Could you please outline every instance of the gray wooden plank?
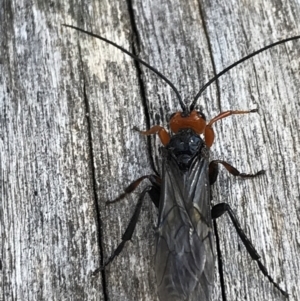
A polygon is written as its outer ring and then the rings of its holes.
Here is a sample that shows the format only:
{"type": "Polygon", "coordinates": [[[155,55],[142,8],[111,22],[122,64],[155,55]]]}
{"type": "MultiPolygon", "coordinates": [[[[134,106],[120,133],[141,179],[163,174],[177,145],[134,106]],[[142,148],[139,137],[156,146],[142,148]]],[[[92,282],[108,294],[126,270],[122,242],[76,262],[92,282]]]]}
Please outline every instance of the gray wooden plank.
{"type": "Polygon", "coordinates": [[[32,1],[1,2],[1,42],[1,111],[1,260],[2,264],[0,300],[102,300],[101,278],[92,282],[89,273],[96,268],[99,255],[95,219],[93,192],[87,122],[81,81],[82,75],[72,70],[72,65],[81,65],[77,58],[72,57],[72,51],[66,51],[65,37],[61,36],[61,24],[64,19],[63,9],[58,7],[56,3],[32,1]]]}
{"type": "MultiPolygon", "coordinates": [[[[240,218],[242,224],[262,256],[262,260],[275,280],[288,290],[291,300],[299,300],[299,283],[296,277],[296,271],[299,267],[296,233],[299,223],[297,216],[299,196],[299,160],[297,155],[299,151],[299,102],[298,98],[299,52],[299,40],[275,48],[262,54],[232,71],[220,80],[221,102],[221,110],[253,106],[259,108],[259,116],[250,116],[247,123],[247,118],[231,118],[217,125],[219,137],[226,137],[221,144],[218,139],[214,156],[231,159],[241,170],[254,171],[264,168],[268,171],[265,177],[252,181],[241,181],[228,178],[226,174],[222,173],[215,191],[216,201],[226,200],[231,203],[240,218]]],[[[248,1],[244,3],[217,2],[212,5],[208,2],[204,3],[208,32],[211,37],[212,49],[218,71],[239,58],[277,40],[299,34],[298,24],[300,7],[298,2],[248,1]]],[[[279,300],[283,299],[258,272],[256,264],[252,264],[243,247],[239,250],[240,242],[225,219],[219,221],[219,228],[224,229],[223,239],[226,281],[226,289],[233,300],[279,300]]]]}
{"type": "MultiPolygon", "coordinates": [[[[299,188],[297,168],[294,164],[285,164],[286,172],[294,176],[282,182],[283,175],[279,168],[274,169],[270,163],[295,161],[299,144],[297,134],[298,101],[295,95],[297,92],[295,71],[287,71],[292,69],[297,70],[297,42],[293,48],[293,59],[295,63],[291,65],[291,59],[284,57],[288,45],[283,45],[283,54],[278,54],[278,49],[262,54],[261,57],[247,63],[252,69],[245,65],[232,71],[228,76],[220,80],[220,99],[214,99],[209,95],[202,104],[212,118],[221,110],[258,107],[260,111],[259,116],[238,117],[225,120],[216,125],[217,136],[224,138],[216,141],[213,151],[214,157],[227,159],[239,163],[238,167],[244,171],[255,171],[265,167],[268,171],[266,176],[251,182],[232,179],[226,174],[222,174],[215,191],[215,202],[227,200],[232,204],[240,217],[249,217],[249,223],[252,227],[247,226],[248,219],[242,219],[242,223],[257,247],[275,279],[288,289],[292,298],[297,299],[297,284],[292,284],[293,274],[288,273],[299,265],[296,260],[298,251],[293,239],[288,238],[295,235],[289,219],[283,215],[290,216],[290,210],[296,212],[297,207],[293,209],[286,204],[285,200],[287,195],[292,203],[297,200],[299,188]],[[282,75],[276,82],[274,78],[268,79],[264,69],[267,58],[273,65],[276,60],[271,54],[281,58],[272,74],[276,77],[276,70],[287,70],[284,76],[292,76],[292,79],[285,79],[282,75]],[[275,118],[277,131],[274,138],[267,138],[273,130],[272,123],[275,118]],[[274,143],[280,141],[289,152],[284,154],[274,143]],[[263,63],[259,69],[262,75],[258,76],[254,65],[256,61],[263,63]],[[289,232],[276,225],[277,217],[281,216],[280,222],[289,232]],[[286,183],[294,180],[289,193],[286,183]],[[235,155],[234,150],[238,150],[237,159],[230,158],[235,155]],[[289,262],[288,267],[282,266],[282,262],[289,262]],[[276,90],[270,86],[270,82],[277,86],[276,90]],[[257,199],[263,206],[259,209],[257,199]],[[277,89],[277,100],[273,94],[277,89]],[[285,112],[282,105],[285,98],[285,112]],[[268,91],[268,99],[265,94],[264,90],[268,91]],[[290,125],[288,132],[285,123],[290,125]],[[286,92],[283,96],[283,91],[288,91],[289,99],[286,92]],[[263,123],[258,117],[263,116],[263,123]],[[257,243],[255,237],[261,238],[257,243]],[[286,63],[286,68],[280,65],[286,63]],[[288,257],[289,252],[294,255],[288,257]],[[271,109],[269,103],[273,103],[271,109]],[[237,206],[242,202],[243,206],[237,206]],[[235,81],[238,87],[234,86],[235,81]],[[282,125],[277,124],[281,121],[282,125]]],[[[271,2],[238,4],[234,3],[230,5],[226,3],[204,4],[200,6],[207,29],[207,34],[212,46],[212,54],[218,71],[247,54],[278,39],[297,34],[297,27],[293,31],[290,23],[297,24],[297,4],[291,3],[292,13],[283,4],[271,2]],[[283,16],[278,19],[278,14],[283,16]]],[[[186,68],[181,68],[179,76],[175,66],[177,56],[173,57],[173,53],[180,53],[182,42],[189,39],[184,36],[192,37],[196,29],[189,24],[182,30],[183,25],[176,21],[176,13],[187,23],[192,21],[183,12],[188,7],[200,14],[195,5],[186,2],[183,9],[178,3],[144,2],[135,9],[138,21],[143,16],[146,20],[139,21],[138,32],[145,40],[145,56],[150,56],[151,64],[155,66],[169,62],[168,66],[162,69],[180,88],[184,95],[185,87],[181,84],[188,81],[185,74],[187,68],[191,69],[197,59],[190,61],[190,57],[179,55],[181,65],[185,64],[186,68]],[[176,39],[170,42],[175,35],[176,39]],[[181,81],[175,78],[180,77],[181,81]]],[[[244,298],[248,300],[281,300],[282,296],[276,292],[258,272],[256,265],[252,263],[244,248],[239,252],[239,243],[231,226],[221,220],[221,228],[227,229],[224,234],[224,258],[233,259],[224,263],[229,267],[225,271],[225,280],[228,299],[233,300],[244,298]],[[249,269],[250,264],[252,275],[245,278],[245,274],[249,269]]],[[[157,106],[164,108],[167,113],[174,110],[167,108],[163,101],[157,106]]],[[[189,45],[188,50],[184,47],[184,52],[193,51],[193,46],[189,45]]],[[[217,287],[214,299],[219,300],[217,287]]],[[[193,78],[193,71],[189,71],[189,75],[193,78]]],[[[155,105],[151,99],[151,110],[155,105]]],[[[200,29],[197,33],[201,41],[200,29]]],[[[292,223],[297,223],[295,216],[292,223]]],[[[199,69],[205,70],[202,64],[199,69]]]]}
{"type": "MultiPolygon", "coordinates": [[[[99,214],[103,239],[103,247],[105,259],[109,257],[120,241],[134,208],[136,194],[122,202],[111,206],[105,206],[105,202],[118,196],[131,181],[144,174],[151,173],[150,165],[147,152],[146,140],[131,129],[135,125],[141,128],[146,128],[146,122],[137,73],[134,62],[114,48],[104,43],[67,29],[63,32],[76,37],[83,65],[82,69],[76,72],[83,72],[86,89],[86,98],[89,105],[89,115],[91,124],[93,153],[94,157],[94,174],[96,182],[96,191],[100,209],[99,214]]],[[[154,240],[152,203],[146,202],[142,214],[143,223],[139,225],[134,238],[134,244],[128,244],[122,254],[105,270],[108,300],[146,300],[155,294],[155,283],[153,269],[153,252],[154,240]]],[[[103,35],[130,50],[132,36],[127,3],[109,2],[94,3],[92,17],[84,21],[83,27],[103,35]]],[[[81,24],[71,18],[70,23],[77,25],[81,24]]],[[[102,278],[101,274],[94,278],[102,278]]]]}

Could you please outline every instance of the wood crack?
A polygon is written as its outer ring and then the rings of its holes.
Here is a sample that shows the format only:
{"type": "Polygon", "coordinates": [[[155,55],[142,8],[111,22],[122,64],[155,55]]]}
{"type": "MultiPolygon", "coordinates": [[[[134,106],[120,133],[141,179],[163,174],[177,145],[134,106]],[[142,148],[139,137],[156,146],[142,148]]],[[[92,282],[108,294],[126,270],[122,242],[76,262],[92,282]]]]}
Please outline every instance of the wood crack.
{"type": "MultiPolygon", "coordinates": [[[[80,46],[79,45],[79,50],[80,60],[82,68],[83,80],[83,96],[85,107],[85,111],[87,122],[88,141],[89,147],[90,166],[91,170],[92,180],[92,184],[94,199],[95,211],[96,217],[95,215],[95,220],[97,232],[97,237],[98,245],[100,260],[100,266],[103,266],[104,260],[104,251],[102,238],[103,234],[102,228],[101,213],[100,205],[97,190],[96,173],[94,161],[94,155],[93,146],[92,131],[90,119],[90,110],[89,101],[86,90],[86,80],[85,76],[84,71],[80,46]]],[[[106,280],[106,273],[104,268],[101,272],[102,285],[103,291],[104,301],[108,301],[107,285],[106,280]]]]}
{"type": "MultiPolygon", "coordinates": [[[[141,101],[144,109],[147,129],[151,128],[150,127],[150,115],[147,104],[146,99],[145,85],[142,79],[142,71],[140,66],[138,62],[134,60],[134,64],[136,68],[137,72],[138,84],[139,82],[141,101]]],[[[138,34],[138,30],[136,26],[134,17],[134,13],[131,0],[127,0],[128,11],[132,30],[132,35],[133,39],[132,44],[132,53],[137,56],[138,56],[138,51],[140,47],[139,43],[138,34]]],[[[151,136],[147,136],[147,146],[149,157],[150,163],[152,170],[157,174],[155,175],[159,175],[155,166],[154,162],[153,153],[151,145],[151,136]]]]}
{"type": "MultiPolygon", "coordinates": [[[[202,22],[203,26],[204,33],[207,40],[208,49],[210,56],[210,58],[212,63],[213,71],[213,75],[215,76],[217,74],[215,62],[212,51],[212,46],[211,48],[212,42],[211,44],[210,38],[207,27],[206,20],[201,5],[199,1],[199,8],[200,18],[202,22]]],[[[221,100],[220,89],[219,85],[218,80],[215,82],[216,86],[217,94],[217,98],[219,109],[220,112],[221,110],[221,100]]]]}

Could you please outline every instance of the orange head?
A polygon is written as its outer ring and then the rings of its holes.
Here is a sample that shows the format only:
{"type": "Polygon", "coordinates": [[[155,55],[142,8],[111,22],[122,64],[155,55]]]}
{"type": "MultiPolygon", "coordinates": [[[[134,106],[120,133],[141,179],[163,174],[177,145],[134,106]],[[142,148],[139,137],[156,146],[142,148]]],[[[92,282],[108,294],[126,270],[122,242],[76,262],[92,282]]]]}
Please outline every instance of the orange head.
{"type": "Polygon", "coordinates": [[[198,135],[203,134],[206,126],[206,119],[204,114],[198,111],[194,110],[189,113],[183,112],[178,112],[173,114],[170,119],[170,128],[172,132],[176,134],[179,130],[187,128],[194,130],[198,135]]]}

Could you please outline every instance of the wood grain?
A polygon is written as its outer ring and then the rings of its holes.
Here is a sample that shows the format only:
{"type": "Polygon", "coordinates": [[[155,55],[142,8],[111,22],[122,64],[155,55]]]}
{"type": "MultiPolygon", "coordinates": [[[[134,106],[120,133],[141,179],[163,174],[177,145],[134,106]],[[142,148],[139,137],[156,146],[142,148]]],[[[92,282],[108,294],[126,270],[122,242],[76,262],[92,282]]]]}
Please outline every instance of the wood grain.
{"type": "MultiPolygon", "coordinates": [[[[138,192],[111,206],[104,203],[118,196],[129,183],[140,176],[153,173],[153,167],[160,172],[161,161],[159,141],[155,136],[148,140],[132,131],[133,125],[143,129],[158,124],[167,127],[168,116],[180,108],[174,93],[162,80],[113,47],[67,28],[61,27],[62,23],[72,24],[102,35],[133,52],[159,70],[174,83],[187,103],[212,76],[240,58],[270,43],[299,34],[300,4],[296,1],[172,1],[95,1],[83,2],[22,0],[1,2],[0,93],[0,114],[1,198],[0,215],[1,247],[0,300],[92,300],[157,301],[154,268],[154,231],[157,212],[149,200],[144,203],[140,220],[131,243],[127,244],[122,254],[101,274],[93,278],[90,273],[98,267],[102,256],[108,258],[121,239],[137,200],[138,192]]],[[[231,117],[215,124],[216,139],[212,149],[212,158],[226,160],[244,172],[267,171],[265,176],[252,180],[236,179],[222,169],[213,190],[213,203],[228,202],[236,213],[243,227],[262,256],[262,261],[276,281],[289,292],[291,301],[300,300],[298,272],[300,268],[299,205],[299,113],[300,41],[293,41],[269,50],[233,69],[205,91],[198,102],[209,120],[223,110],[259,108],[259,114],[231,117]]],[[[227,300],[285,300],[267,280],[250,258],[227,217],[218,219],[227,300]]],[[[212,300],[222,300],[218,271],[216,262],[216,280],[212,300]]]]}

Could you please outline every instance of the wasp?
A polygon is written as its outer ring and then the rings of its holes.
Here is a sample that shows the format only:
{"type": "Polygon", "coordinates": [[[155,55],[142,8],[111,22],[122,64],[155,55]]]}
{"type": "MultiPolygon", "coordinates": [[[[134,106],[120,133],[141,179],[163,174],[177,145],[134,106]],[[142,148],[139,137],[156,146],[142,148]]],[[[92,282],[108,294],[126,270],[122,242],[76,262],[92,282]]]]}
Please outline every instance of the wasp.
{"type": "Polygon", "coordinates": [[[230,174],[245,178],[252,178],[265,174],[264,169],[254,174],[242,173],[230,164],[221,160],[209,160],[210,149],[213,144],[215,135],[213,128],[214,123],[231,115],[255,113],[258,109],[225,111],[208,121],[202,111],[195,110],[196,103],[204,90],[226,72],[252,57],[270,48],[283,43],[300,38],[300,36],[295,36],[269,45],[241,59],[223,70],[204,85],[197,94],[189,107],[183,101],[177,89],[164,75],[144,61],[117,44],[98,35],[71,25],[63,24],[65,26],[99,39],[117,48],[154,72],[172,88],[176,95],[182,110],[173,114],[170,118],[169,125],[170,132],[161,126],[156,125],[145,131],[134,128],[144,136],[157,134],[163,146],[162,150],[163,164],[161,176],[153,175],[145,175],[131,183],[118,198],[107,203],[117,202],[136,189],[143,180],[148,179],[151,184],[145,188],[140,195],[133,214],[121,242],[103,266],[94,271],[94,275],[110,263],[120,254],[126,242],[130,240],[134,232],[141,210],[141,206],[147,193],[158,210],[158,221],[156,231],[155,271],[156,275],[158,296],[161,301],[187,301],[210,300],[211,292],[213,286],[215,257],[212,237],[213,233],[212,221],[227,212],[236,230],[252,259],[256,261],[260,270],[283,296],[288,297],[288,293],[276,283],[260,260],[260,256],[242,229],[234,212],[227,203],[220,203],[211,207],[210,187],[216,181],[218,174],[218,165],[223,165],[230,174]]]}

